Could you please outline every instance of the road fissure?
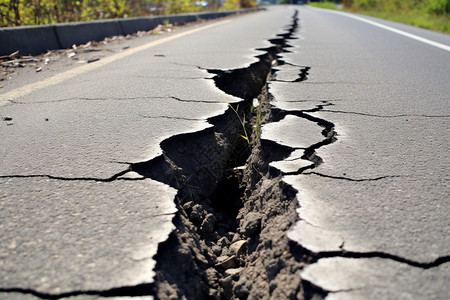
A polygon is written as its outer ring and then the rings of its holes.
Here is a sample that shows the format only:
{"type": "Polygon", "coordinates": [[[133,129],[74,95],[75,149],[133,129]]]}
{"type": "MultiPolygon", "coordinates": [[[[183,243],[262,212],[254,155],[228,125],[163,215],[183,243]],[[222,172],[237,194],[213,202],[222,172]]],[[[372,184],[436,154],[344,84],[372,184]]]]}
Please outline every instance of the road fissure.
{"type": "MultiPolygon", "coordinates": [[[[273,110],[270,106],[271,96],[267,90],[267,81],[273,79],[276,72],[272,69],[278,63],[283,64],[278,54],[287,51],[289,39],[293,38],[298,26],[298,18],[296,12],[287,31],[270,40],[273,46],[261,50],[266,52],[258,57],[258,61],[245,68],[230,70],[209,70],[217,87],[226,93],[243,99],[240,103],[232,104],[224,114],[207,119],[211,126],[201,131],[173,136],[160,143],[162,154],[149,161],[130,165],[132,170],[145,178],[149,178],[165,183],[178,190],[175,200],[178,211],[173,220],[176,227],[167,241],[160,244],[156,257],[156,275],[153,293],[159,299],[184,296],[188,299],[218,299],[245,298],[252,294],[261,297],[277,294],[282,298],[292,297],[301,292],[300,275],[302,264],[289,250],[290,241],[284,233],[297,221],[295,191],[276,176],[272,177],[268,171],[270,161],[285,158],[291,149],[279,152],[280,147],[265,141],[260,141],[255,129],[259,124],[274,121],[273,110]],[[248,140],[243,138],[243,127],[252,134],[248,140]],[[256,97],[259,107],[252,106],[256,97]],[[262,289],[253,288],[262,284],[266,287],[262,289]]],[[[299,77],[306,76],[308,68],[301,68],[299,77]]]]}

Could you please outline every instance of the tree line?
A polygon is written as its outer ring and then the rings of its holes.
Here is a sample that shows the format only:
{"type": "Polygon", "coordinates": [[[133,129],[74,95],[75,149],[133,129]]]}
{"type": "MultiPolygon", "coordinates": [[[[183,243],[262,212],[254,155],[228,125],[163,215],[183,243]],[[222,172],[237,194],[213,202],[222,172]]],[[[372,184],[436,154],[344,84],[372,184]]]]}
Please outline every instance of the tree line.
{"type": "Polygon", "coordinates": [[[255,0],[227,0],[221,5],[219,0],[113,0],[0,0],[0,27],[8,26],[37,25],[104,19],[132,17],[193,12],[208,10],[232,10],[242,8],[249,8],[257,6],[255,0]]]}

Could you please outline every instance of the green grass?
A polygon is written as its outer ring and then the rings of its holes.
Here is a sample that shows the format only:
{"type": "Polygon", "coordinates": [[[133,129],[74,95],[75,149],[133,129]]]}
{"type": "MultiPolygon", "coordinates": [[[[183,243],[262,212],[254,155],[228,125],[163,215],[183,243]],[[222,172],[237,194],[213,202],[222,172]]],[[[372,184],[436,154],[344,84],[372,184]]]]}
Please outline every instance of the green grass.
{"type": "Polygon", "coordinates": [[[438,31],[445,33],[450,34],[450,20],[449,16],[441,15],[442,16],[428,14],[417,11],[412,11],[405,13],[391,13],[376,11],[367,11],[359,10],[355,12],[362,14],[379,18],[397,22],[431,30],[438,31]]]}
{"type": "Polygon", "coordinates": [[[257,143],[260,138],[261,133],[262,117],[262,106],[264,101],[259,101],[254,99],[250,107],[250,110],[247,116],[250,116],[250,126],[254,121],[254,126],[252,126],[253,130],[251,135],[249,139],[246,129],[247,125],[246,120],[246,116],[245,112],[241,112],[243,113],[242,119],[239,113],[239,104],[235,107],[227,101],[227,99],[222,95],[221,95],[223,99],[229,107],[233,110],[237,117],[242,127],[244,134],[239,135],[246,141],[250,148],[257,144],[257,143]],[[254,114],[256,109],[256,119],[254,114]]]}
{"type": "Polygon", "coordinates": [[[310,2],[312,3],[308,4],[309,6],[321,8],[330,9],[336,9],[335,7],[335,3],[331,2],[310,2]]]}
{"type": "MultiPolygon", "coordinates": [[[[417,10],[413,10],[401,12],[389,12],[379,11],[375,9],[364,9],[346,8],[342,8],[341,11],[352,12],[392,21],[415,26],[418,27],[450,34],[450,15],[436,15],[417,10]]],[[[337,9],[332,2],[317,2],[309,4],[314,7],[332,9],[337,9]]]]}
{"type": "Polygon", "coordinates": [[[236,108],[231,105],[223,95],[221,95],[223,99],[227,104],[234,112],[236,115],[239,121],[242,126],[244,135],[241,134],[240,136],[247,141],[248,144],[250,144],[250,141],[246,131],[246,128],[245,115],[243,115],[243,119],[240,117],[239,112],[239,103],[236,108]]]}

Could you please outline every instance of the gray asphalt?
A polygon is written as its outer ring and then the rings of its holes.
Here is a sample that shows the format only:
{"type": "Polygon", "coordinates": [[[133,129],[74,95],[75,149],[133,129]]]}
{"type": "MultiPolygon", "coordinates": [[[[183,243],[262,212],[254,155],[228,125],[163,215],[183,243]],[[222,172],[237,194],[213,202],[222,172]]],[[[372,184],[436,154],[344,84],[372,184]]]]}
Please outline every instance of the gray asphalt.
{"type": "MultiPolygon", "coordinates": [[[[127,170],[130,164],[147,161],[161,154],[159,143],[170,136],[204,129],[210,126],[205,119],[222,113],[228,108],[206,69],[231,69],[249,66],[261,52],[255,49],[270,46],[267,39],[274,38],[292,22],[294,7],[282,7],[230,19],[189,27],[158,37],[147,37],[138,41],[124,41],[121,47],[92,64],[61,66],[46,73],[22,74],[5,83],[0,98],[0,114],[13,119],[0,122],[0,246],[0,297],[14,299],[34,299],[36,295],[66,295],[76,299],[96,299],[102,291],[153,283],[156,247],[173,231],[175,189],[127,170]]],[[[298,190],[300,221],[287,234],[292,240],[320,258],[303,271],[302,279],[327,292],[327,299],[448,299],[450,243],[449,172],[448,130],[449,126],[450,65],[449,52],[347,17],[304,7],[299,7],[300,28],[289,52],[281,54],[287,64],[278,67],[277,78],[268,84],[275,108],[311,115],[315,121],[292,115],[263,127],[262,138],[294,149],[289,158],[270,164],[285,174],[281,179],[298,190]],[[334,125],[336,141],[315,150],[322,162],[313,169],[305,169],[313,163],[302,158],[304,150],[324,141],[323,128],[317,124],[319,119],[334,125]],[[306,79],[296,82],[303,67],[309,67],[306,79]]],[[[386,24],[450,46],[450,36],[381,21],[386,24]]],[[[226,95],[228,102],[240,101],[235,97],[226,95]]]]}
{"type": "MultiPolygon", "coordinates": [[[[222,97],[223,93],[215,87],[211,76],[205,69],[245,67],[256,61],[255,55],[264,53],[254,49],[269,46],[267,39],[276,37],[291,20],[294,9],[281,8],[216,22],[184,28],[161,37],[147,37],[145,42],[124,41],[116,53],[105,55],[96,63],[55,68],[45,67],[45,72],[15,74],[10,82],[6,81],[0,97],[0,116],[13,118],[0,122],[0,198],[1,212],[0,289],[10,293],[1,295],[20,299],[24,294],[61,295],[93,294],[113,289],[153,283],[156,248],[174,228],[172,221],[175,211],[174,199],[176,190],[127,170],[130,164],[149,160],[161,154],[159,143],[170,136],[204,129],[210,126],[205,119],[223,113],[228,107],[222,97]],[[147,48],[102,65],[107,60],[137,49],[142,46],[147,48]],[[55,84],[61,77],[67,79],[55,84]],[[132,48],[122,51],[128,45],[132,48]]],[[[227,94],[229,103],[241,100],[227,94]]]]}
{"type": "MultiPolygon", "coordinates": [[[[292,53],[282,55],[289,62],[311,68],[306,80],[299,83],[270,82],[270,91],[276,99],[275,105],[286,110],[306,110],[323,105],[313,116],[333,123],[337,140],[316,150],[324,163],[299,175],[287,175],[282,179],[298,190],[299,212],[300,221],[288,235],[299,244],[322,257],[303,272],[302,278],[329,292],[327,299],[446,299],[450,297],[448,263],[450,254],[449,157],[450,77],[450,52],[344,16],[320,10],[302,8],[299,15],[301,28],[298,34],[301,38],[292,42],[296,47],[292,53]]],[[[450,45],[450,36],[381,21],[386,24],[437,41],[450,45]]],[[[302,137],[306,134],[297,129],[276,133],[278,141],[286,141],[286,146],[299,147],[296,136],[302,137]]],[[[286,162],[271,163],[285,173],[309,164],[305,161],[291,159],[286,162]]],[[[310,145],[325,140],[321,133],[310,131],[311,136],[302,140],[316,139],[310,145]]],[[[264,130],[277,127],[274,123],[263,128],[263,137],[271,137],[264,130]]],[[[302,126],[303,119],[297,125],[302,126]]]]}

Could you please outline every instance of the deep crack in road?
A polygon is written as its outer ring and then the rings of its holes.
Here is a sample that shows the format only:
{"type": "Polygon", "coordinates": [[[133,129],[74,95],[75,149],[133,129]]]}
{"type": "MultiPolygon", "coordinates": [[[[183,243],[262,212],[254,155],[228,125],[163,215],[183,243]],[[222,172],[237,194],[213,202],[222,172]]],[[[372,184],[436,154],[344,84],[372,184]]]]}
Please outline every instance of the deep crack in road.
{"type": "MultiPolygon", "coordinates": [[[[436,252],[427,260],[379,248],[355,248],[344,234],[316,224],[310,217],[323,216],[310,209],[311,201],[305,193],[322,189],[322,182],[332,181],[331,185],[349,184],[337,190],[337,194],[350,184],[360,194],[359,187],[396,180],[408,180],[409,175],[397,170],[388,173],[348,174],[334,166],[336,154],[329,154],[325,149],[340,146],[341,138],[348,142],[345,123],[338,115],[399,121],[408,118],[445,119],[447,114],[421,113],[376,112],[340,109],[338,103],[347,103],[346,94],[319,94],[316,87],[307,89],[306,96],[280,93],[280,86],[298,87],[341,84],[333,76],[327,80],[316,75],[327,71],[318,63],[306,66],[290,60],[289,54],[298,54],[299,48],[291,44],[298,39],[300,24],[299,13],[296,9],[290,23],[274,38],[267,39],[268,47],[251,49],[259,53],[248,66],[234,69],[208,68],[189,63],[169,62],[174,66],[194,68],[212,74],[213,78],[197,77],[159,77],[155,75],[135,76],[146,80],[179,78],[211,82],[224,93],[241,99],[216,115],[205,118],[176,115],[161,109],[161,113],[139,113],[138,117],[148,121],[152,119],[204,123],[200,126],[164,138],[159,145],[161,152],[147,160],[120,163],[120,169],[109,176],[65,176],[25,172],[0,176],[6,182],[31,179],[60,188],[60,182],[85,184],[88,190],[106,184],[122,193],[124,188],[116,183],[142,183],[132,191],[138,193],[147,184],[157,182],[166,193],[174,197],[175,207],[161,209],[160,213],[145,215],[172,220],[169,239],[159,241],[155,257],[137,255],[135,260],[156,260],[154,282],[145,277],[144,283],[120,285],[112,288],[75,290],[68,292],[44,292],[36,288],[0,288],[0,293],[32,295],[44,299],[57,299],[83,295],[105,297],[138,296],[154,296],[159,299],[185,298],[190,299],[321,299],[354,293],[362,299],[366,294],[360,291],[377,289],[354,280],[355,285],[339,282],[343,278],[362,275],[353,269],[356,265],[375,287],[379,276],[374,270],[401,270],[407,283],[416,278],[433,278],[433,269],[448,269],[450,256],[436,252]],[[330,270],[334,275],[319,277],[330,270]],[[244,131],[251,133],[248,138],[243,138],[244,131]],[[312,83],[309,76],[316,76],[312,83]]],[[[5,107],[33,104],[59,104],[77,102],[105,102],[111,99],[118,102],[159,100],[207,106],[225,104],[219,100],[196,99],[190,95],[158,95],[149,96],[79,97],[58,98],[33,102],[14,100],[8,102],[5,107]]],[[[342,212],[330,209],[335,219],[342,218],[342,212]]],[[[160,211],[159,206],[146,208],[149,212],[160,211]]],[[[38,185],[39,193],[46,190],[38,185]]],[[[162,59],[167,55],[157,54],[162,59]]]]}

